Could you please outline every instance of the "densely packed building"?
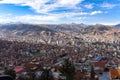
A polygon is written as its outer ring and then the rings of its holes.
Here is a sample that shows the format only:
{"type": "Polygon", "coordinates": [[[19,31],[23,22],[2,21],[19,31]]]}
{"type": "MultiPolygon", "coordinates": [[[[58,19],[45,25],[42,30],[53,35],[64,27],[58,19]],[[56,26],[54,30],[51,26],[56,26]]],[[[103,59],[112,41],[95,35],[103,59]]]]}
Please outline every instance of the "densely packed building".
{"type": "MultiPolygon", "coordinates": [[[[93,42],[95,43],[87,42],[82,42],[77,46],[68,45],[64,46],[53,45],[40,43],[39,44],[31,43],[6,40],[0,40],[0,62],[1,70],[4,70],[4,68],[13,68],[16,72],[17,76],[19,73],[19,76],[26,72],[33,71],[37,71],[43,72],[44,70],[44,68],[57,69],[57,73],[61,73],[58,68],[59,67],[64,64],[64,60],[68,59],[74,66],[75,67],[75,71],[74,75],[76,74],[78,78],[77,80],[79,80],[79,78],[90,78],[90,72],[93,65],[94,70],[96,70],[96,74],[98,77],[98,73],[103,73],[104,75],[104,69],[108,68],[108,66],[110,70],[119,67],[120,61],[120,48],[119,44],[108,43],[100,42],[93,42]],[[78,74],[83,74],[83,76],[81,76],[78,74]]],[[[38,73],[35,74],[39,74],[39,72],[38,73]]]]}

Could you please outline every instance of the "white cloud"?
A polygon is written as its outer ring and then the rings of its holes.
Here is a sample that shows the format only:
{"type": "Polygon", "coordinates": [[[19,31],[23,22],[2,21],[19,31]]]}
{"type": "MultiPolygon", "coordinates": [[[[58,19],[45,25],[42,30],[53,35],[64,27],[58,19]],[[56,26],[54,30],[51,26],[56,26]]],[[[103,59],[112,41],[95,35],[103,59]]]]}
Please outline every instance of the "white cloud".
{"type": "Polygon", "coordinates": [[[113,9],[111,8],[118,6],[116,4],[104,3],[101,5],[101,7],[109,9],[113,9]]]}
{"type": "Polygon", "coordinates": [[[93,8],[93,4],[89,4],[85,5],[86,8],[91,9],[93,8]]]}
{"type": "MultiPolygon", "coordinates": [[[[58,0],[58,4],[64,5],[62,6],[69,6],[69,7],[73,6],[73,7],[77,5],[77,4],[82,2],[84,0],[58,0]]],[[[60,5],[59,5],[59,6],[60,6],[60,5]]]]}
{"type": "Polygon", "coordinates": [[[89,14],[91,15],[102,14],[104,12],[100,11],[94,11],[89,14]]]}
{"type": "Polygon", "coordinates": [[[63,14],[59,13],[57,14],[53,13],[55,14],[50,13],[45,15],[31,15],[27,14],[29,15],[16,16],[12,15],[0,16],[0,22],[25,22],[36,23],[34,22],[43,23],[48,23],[53,22],[54,23],[63,21],[64,19],[68,21],[74,22],[75,21],[79,21],[80,20],[81,21],[87,19],[86,15],[87,16],[92,15],[104,13],[101,11],[94,11],[89,13],[87,12],[75,12],[61,13],[63,14]]]}
{"type": "MultiPolygon", "coordinates": [[[[74,12],[70,12],[70,13],[56,14],[40,15],[29,15],[19,16],[20,18],[18,19],[27,20],[33,20],[46,21],[58,21],[64,18],[68,19],[73,18],[76,16],[80,16],[83,17],[81,16],[86,15],[89,13],[83,12],[76,13],[74,12]]],[[[17,18],[18,18],[18,17],[17,16],[17,18]]]]}
{"type": "Polygon", "coordinates": [[[44,12],[46,11],[48,7],[46,7],[45,3],[49,1],[50,0],[2,0],[1,2],[0,0],[0,4],[12,4],[24,6],[28,6],[32,9],[33,9],[37,12],[41,12],[39,11],[44,12]]]}
{"type": "Polygon", "coordinates": [[[11,22],[11,20],[12,18],[8,16],[0,16],[0,23],[2,23],[7,22],[5,23],[10,22],[11,22]]]}
{"type": "Polygon", "coordinates": [[[18,16],[14,18],[18,19],[19,18],[21,20],[30,21],[28,20],[39,21],[55,21],[59,19],[55,16],[52,16],[48,15],[50,16],[46,16],[34,15],[25,15],[23,16],[18,16]]]}
{"type": "Polygon", "coordinates": [[[28,6],[36,11],[36,12],[41,13],[46,13],[53,10],[58,7],[64,7],[71,8],[75,8],[77,4],[81,3],[83,0],[54,0],[54,3],[52,4],[47,4],[45,3],[52,1],[50,0],[2,0],[1,2],[0,0],[0,4],[15,4],[23,6],[28,6]]]}
{"type": "Polygon", "coordinates": [[[88,15],[88,13],[86,12],[77,12],[79,13],[72,12],[68,12],[70,13],[65,13],[59,14],[61,13],[57,14],[54,14],[50,13],[46,15],[26,15],[18,16],[10,15],[4,16],[0,16],[0,22],[33,22],[31,23],[37,22],[41,22],[45,23],[52,22],[57,22],[55,21],[59,22],[63,20],[63,19],[70,20],[68,21],[72,20],[76,20],[80,19],[78,20],[82,19],[81,20],[85,18],[82,18],[86,15],[88,15]]]}

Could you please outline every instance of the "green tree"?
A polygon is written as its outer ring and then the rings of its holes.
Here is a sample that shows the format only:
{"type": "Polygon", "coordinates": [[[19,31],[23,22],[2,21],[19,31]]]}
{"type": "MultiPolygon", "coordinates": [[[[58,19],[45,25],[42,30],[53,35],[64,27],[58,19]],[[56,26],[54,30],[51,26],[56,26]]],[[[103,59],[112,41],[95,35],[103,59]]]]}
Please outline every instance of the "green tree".
{"type": "Polygon", "coordinates": [[[30,77],[30,79],[28,80],[34,80],[35,76],[35,75],[33,71],[29,71],[28,74],[30,77]]]}
{"type": "Polygon", "coordinates": [[[90,78],[91,76],[91,80],[94,80],[94,78],[96,74],[94,70],[93,64],[91,67],[91,71],[90,74],[91,72],[90,78]]]}
{"type": "Polygon", "coordinates": [[[10,76],[14,79],[16,78],[16,74],[14,70],[12,69],[5,69],[4,73],[5,75],[9,75],[10,76]]]}
{"type": "Polygon", "coordinates": [[[70,59],[65,59],[64,64],[62,66],[63,73],[65,74],[67,79],[65,80],[74,80],[74,76],[75,70],[74,65],[72,64],[73,63],[68,60],[70,59]]]}
{"type": "Polygon", "coordinates": [[[52,73],[51,74],[50,69],[44,69],[42,75],[41,76],[41,80],[53,80],[52,73]]]}

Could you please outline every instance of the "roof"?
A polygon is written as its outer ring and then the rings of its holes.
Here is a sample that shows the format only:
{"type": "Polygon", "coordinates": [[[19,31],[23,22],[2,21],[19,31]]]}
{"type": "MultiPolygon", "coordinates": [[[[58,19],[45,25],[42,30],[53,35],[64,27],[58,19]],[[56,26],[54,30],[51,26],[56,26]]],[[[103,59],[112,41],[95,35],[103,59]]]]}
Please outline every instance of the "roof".
{"type": "Polygon", "coordinates": [[[109,72],[104,72],[103,75],[99,75],[99,80],[110,80],[110,77],[109,72]]]}
{"type": "Polygon", "coordinates": [[[100,61],[92,63],[94,64],[94,67],[103,67],[104,68],[106,64],[106,61],[100,61]]]}
{"type": "Polygon", "coordinates": [[[112,79],[119,78],[120,78],[120,69],[110,69],[110,76],[112,79]]]}
{"type": "Polygon", "coordinates": [[[24,68],[22,67],[15,67],[14,69],[16,73],[18,73],[24,71],[24,68]]]}
{"type": "Polygon", "coordinates": [[[94,61],[99,61],[103,58],[99,56],[98,56],[91,59],[94,61]]]}

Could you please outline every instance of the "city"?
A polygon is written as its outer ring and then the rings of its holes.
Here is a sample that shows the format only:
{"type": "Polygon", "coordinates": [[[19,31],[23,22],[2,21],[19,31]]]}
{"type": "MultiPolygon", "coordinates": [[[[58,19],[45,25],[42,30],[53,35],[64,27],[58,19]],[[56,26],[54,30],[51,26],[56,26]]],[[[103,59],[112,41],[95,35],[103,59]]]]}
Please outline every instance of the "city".
{"type": "MultiPolygon", "coordinates": [[[[14,31],[18,30],[19,33],[19,29],[11,30],[12,33],[6,35],[1,28],[0,52],[1,74],[3,74],[6,69],[15,71],[16,76],[16,80],[44,80],[51,80],[49,76],[55,77],[51,75],[57,73],[60,79],[61,80],[81,80],[79,79],[87,80],[91,79],[100,80],[109,80],[113,78],[119,78],[120,75],[117,73],[115,76],[115,71],[117,72],[117,69],[119,72],[120,62],[120,44],[119,39],[120,39],[116,32],[113,32],[111,39],[105,39],[108,40],[114,40],[106,42],[102,40],[96,41],[98,40],[91,40],[94,38],[87,38],[87,41],[84,35],[83,39],[82,39],[77,36],[75,36],[65,33],[61,32],[57,32],[51,33],[55,35],[51,35],[48,29],[45,29],[47,31],[41,30],[40,37],[37,34],[37,39],[35,35],[33,36],[27,34],[25,35],[18,35],[18,33],[14,34],[14,36],[10,36],[13,35],[14,31]],[[67,70],[69,72],[64,72],[67,70]],[[52,74],[47,74],[49,72],[52,74]],[[50,75],[48,76],[44,77],[46,76],[44,75],[50,75]],[[64,66],[68,66],[64,68],[64,66]],[[47,73],[44,71],[48,71],[47,73]],[[51,37],[55,36],[54,37],[54,38],[51,37]]],[[[34,29],[33,25],[28,25],[33,27],[30,27],[34,29]]],[[[11,28],[15,25],[17,24],[13,24],[11,28]]],[[[98,34],[97,36],[101,35],[102,34],[98,34]]],[[[23,32],[24,30],[26,28],[23,28],[23,32]]],[[[23,25],[23,24],[19,24],[19,25],[23,25]]],[[[26,26],[28,24],[24,24],[26,26]]],[[[101,27],[104,25],[100,25],[101,27]]],[[[36,27],[39,28],[41,27],[36,27]]],[[[4,31],[7,32],[9,31],[4,31]]]]}
{"type": "Polygon", "coordinates": [[[0,80],[120,80],[120,0],[0,0],[0,80]]]}

